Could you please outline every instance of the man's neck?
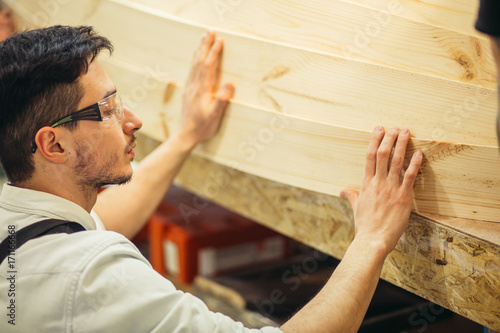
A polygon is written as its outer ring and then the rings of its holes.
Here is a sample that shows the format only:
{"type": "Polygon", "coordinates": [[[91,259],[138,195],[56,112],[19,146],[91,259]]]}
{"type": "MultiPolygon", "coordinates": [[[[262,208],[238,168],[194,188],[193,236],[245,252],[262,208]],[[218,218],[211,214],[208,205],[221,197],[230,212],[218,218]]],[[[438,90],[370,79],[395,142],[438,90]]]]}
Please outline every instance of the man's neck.
{"type": "Polygon", "coordinates": [[[97,200],[97,192],[96,188],[84,187],[77,184],[52,179],[38,180],[33,176],[30,180],[23,182],[12,184],[12,185],[23,188],[44,192],[55,195],[75,203],[83,208],[90,213],[97,200]]]}

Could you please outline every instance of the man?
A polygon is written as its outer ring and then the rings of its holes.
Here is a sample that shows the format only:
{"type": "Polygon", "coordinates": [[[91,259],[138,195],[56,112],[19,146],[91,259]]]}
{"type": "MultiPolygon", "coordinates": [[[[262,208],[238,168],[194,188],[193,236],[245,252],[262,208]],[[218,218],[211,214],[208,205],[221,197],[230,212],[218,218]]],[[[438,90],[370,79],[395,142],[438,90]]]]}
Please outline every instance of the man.
{"type": "Polygon", "coordinates": [[[408,130],[375,128],[368,148],[366,173],[360,194],[352,190],[344,190],[341,195],[349,200],[354,208],[356,235],[343,260],[325,286],[314,299],[280,328],[247,329],[223,315],[210,312],[202,302],[191,295],[176,290],[170,282],[156,273],[125,236],[133,235],[157,206],[182,163],[196,144],[213,136],[216,132],[234,89],[232,85],[214,86],[217,65],[222,49],[222,41],[209,32],[205,35],[195,57],[185,91],[180,130],[143,161],[131,180],[130,162],[134,156],[134,133],[141,128],[141,122],[121,101],[113,83],[96,59],[101,50],[111,50],[111,43],[88,27],[75,28],[58,26],[14,35],[0,45],[0,160],[10,183],[4,186],[0,199],[0,239],[15,239],[12,233],[28,226],[48,225],[47,218],[77,222],[63,226],[78,231],[78,224],[87,231],[50,234],[29,240],[0,264],[0,302],[5,312],[0,321],[0,331],[17,332],[152,332],[353,332],[358,329],[374,291],[386,256],[393,250],[408,222],[412,201],[414,180],[422,160],[421,152],[414,153],[407,170],[403,171],[403,161],[410,134],[408,130]],[[128,184],[107,189],[98,198],[97,190],[102,184],[128,184]],[[94,206],[101,223],[90,215],[94,206]]]}

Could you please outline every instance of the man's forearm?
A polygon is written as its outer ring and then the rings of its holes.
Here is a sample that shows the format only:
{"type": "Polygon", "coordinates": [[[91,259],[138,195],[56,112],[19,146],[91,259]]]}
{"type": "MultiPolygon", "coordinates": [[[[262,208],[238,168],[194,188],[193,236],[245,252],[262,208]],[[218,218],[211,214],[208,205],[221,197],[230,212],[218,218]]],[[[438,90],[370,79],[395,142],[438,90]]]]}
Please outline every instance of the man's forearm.
{"type": "Polygon", "coordinates": [[[135,171],[132,180],[125,185],[111,187],[99,194],[94,209],[107,229],[121,233],[127,237],[132,238],[142,227],[158,206],[179,170],[196,143],[181,135],[177,135],[164,142],[143,160],[135,171]]]}
{"type": "Polygon", "coordinates": [[[295,332],[312,332],[316,333],[329,332],[357,332],[362,321],[377,285],[387,249],[381,244],[371,244],[355,238],[342,260],[327,283],[317,296],[280,328],[286,333],[295,332]]]}

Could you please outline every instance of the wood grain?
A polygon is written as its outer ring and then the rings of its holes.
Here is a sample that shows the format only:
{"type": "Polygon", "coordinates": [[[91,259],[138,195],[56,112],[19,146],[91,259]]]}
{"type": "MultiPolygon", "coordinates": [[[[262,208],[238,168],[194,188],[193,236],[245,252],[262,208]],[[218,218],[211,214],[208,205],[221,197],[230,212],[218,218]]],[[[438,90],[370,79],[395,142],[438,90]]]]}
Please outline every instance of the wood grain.
{"type": "MultiPolygon", "coordinates": [[[[219,35],[225,38],[226,43],[221,80],[234,82],[237,87],[235,99],[243,103],[307,119],[370,131],[376,125],[409,127],[416,137],[435,141],[481,145],[497,145],[494,125],[496,117],[497,97],[494,90],[427,75],[395,69],[284,44],[221,30],[219,35]]],[[[95,25],[99,31],[110,38],[116,46],[115,60],[142,69],[158,70],[168,74],[172,83],[181,88],[188,72],[192,54],[207,27],[198,23],[187,22],[162,12],[127,1],[108,1],[95,2],[89,1],[80,3],[81,19],[73,18],[72,22],[84,21],[95,25]],[[159,40],[157,31],[165,31],[159,40]],[[134,24],[130,24],[129,17],[134,17],[134,24]],[[111,19],[108,13],[114,13],[111,19]]],[[[76,10],[65,6],[51,22],[66,22],[76,10]]],[[[474,69],[481,73],[491,73],[491,65],[474,69]]],[[[406,57],[412,60],[414,53],[409,52],[406,57]]],[[[444,70],[449,66],[439,65],[444,70]]],[[[433,40],[428,36],[423,40],[433,40]]]]}
{"type": "Polygon", "coordinates": [[[362,6],[383,11],[392,6],[402,6],[403,9],[399,15],[403,17],[411,19],[421,23],[429,24],[445,28],[450,30],[457,31],[483,38],[486,37],[474,28],[480,1],[460,0],[451,1],[447,0],[422,0],[418,1],[408,0],[341,0],[362,6]]]}
{"type": "MultiPolygon", "coordinates": [[[[239,170],[300,188],[336,195],[345,187],[358,188],[364,173],[365,155],[370,136],[369,132],[301,119],[233,102],[228,110],[218,136],[198,148],[195,153],[225,165],[235,167],[239,170]]],[[[422,213],[430,213],[494,221],[500,221],[500,176],[491,170],[500,170],[500,160],[496,147],[441,143],[413,138],[407,158],[417,149],[423,150],[425,157],[415,187],[414,211],[422,213]]],[[[125,93],[124,100],[135,106],[139,115],[144,118],[143,132],[160,141],[167,137],[164,127],[168,127],[167,133],[173,131],[179,119],[181,103],[180,94],[174,94],[166,105],[162,104],[163,92],[168,86],[168,79],[149,91],[147,97],[138,103],[125,93]]],[[[133,91],[138,82],[143,82],[145,77],[122,66],[105,62],[107,70],[119,88],[125,91],[133,91]]]]}
{"type": "MultiPolygon", "coordinates": [[[[366,150],[370,136],[368,132],[305,120],[233,102],[227,112],[218,136],[198,148],[195,153],[225,165],[235,167],[242,171],[298,187],[336,196],[344,187],[358,188],[363,176],[366,150]]],[[[490,170],[500,170],[500,160],[495,147],[441,143],[414,138],[410,146],[408,157],[417,149],[423,150],[425,157],[415,187],[415,197],[414,210],[423,213],[430,213],[494,221],[499,221],[500,211],[500,176],[490,170]]],[[[141,99],[134,98],[133,92],[137,87],[141,88],[148,77],[127,69],[119,64],[104,61],[106,68],[120,90],[125,92],[123,96],[126,104],[133,107],[144,122],[143,132],[158,140],[165,140],[178,124],[181,106],[180,93],[173,93],[167,104],[163,104],[165,90],[170,86],[168,80],[148,81],[149,89],[138,95],[141,99]]]]}
{"type": "MultiPolygon", "coordinates": [[[[456,82],[345,59],[230,33],[218,33],[226,40],[221,80],[234,82],[237,87],[235,99],[244,103],[307,119],[370,131],[376,125],[409,127],[415,136],[423,139],[480,145],[497,145],[494,126],[496,117],[497,100],[496,91],[456,82]]],[[[89,21],[112,39],[117,49],[115,56],[118,60],[140,67],[164,68],[177,86],[181,86],[187,76],[193,51],[197,46],[205,28],[198,25],[182,22],[158,12],[153,12],[141,7],[127,6],[105,0],[89,21]],[[152,31],[180,31],[183,33],[165,34],[162,43],[155,43],[146,37],[152,31]],[[131,14],[140,23],[127,29],[127,19],[131,14]],[[121,13],[115,21],[107,19],[107,12],[121,13]]]]}
{"type": "Polygon", "coordinates": [[[287,0],[269,1],[265,0],[243,1],[202,1],[190,0],[181,2],[169,1],[133,0],[132,1],[175,16],[215,28],[267,39],[271,41],[280,42],[303,48],[408,71],[459,81],[493,89],[496,89],[496,74],[489,43],[486,39],[477,37],[470,21],[477,11],[477,3],[469,1],[453,2],[453,7],[444,1],[425,6],[423,2],[407,1],[315,1],[287,0]],[[439,24],[423,19],[417,21],[407,17],[416,12],[424,16],[428,13],[439,16],[439,24]],[[453,27],[443,26],[443,19],[450,18],[453,27]]]}

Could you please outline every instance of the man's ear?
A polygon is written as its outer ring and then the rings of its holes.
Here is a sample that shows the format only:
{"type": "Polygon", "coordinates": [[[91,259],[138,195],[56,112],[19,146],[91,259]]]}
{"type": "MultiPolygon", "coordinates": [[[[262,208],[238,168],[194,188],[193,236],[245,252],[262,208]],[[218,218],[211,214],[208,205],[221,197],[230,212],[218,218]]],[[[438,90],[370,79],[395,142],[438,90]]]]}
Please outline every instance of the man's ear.
{"type": "Polygon", "coordinates": [[[44,156],[48,160],[55,163],[64,163],[67,159],[67,152],[65,149],[66,145],[63,139],[64,136],[59,129],[46,126],[40,129],[39,129],[35,137],[35,142],[38,148],[38,152],[44,156]]]}

